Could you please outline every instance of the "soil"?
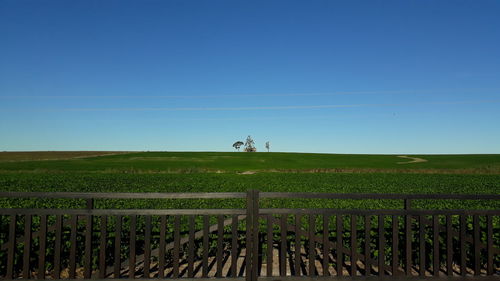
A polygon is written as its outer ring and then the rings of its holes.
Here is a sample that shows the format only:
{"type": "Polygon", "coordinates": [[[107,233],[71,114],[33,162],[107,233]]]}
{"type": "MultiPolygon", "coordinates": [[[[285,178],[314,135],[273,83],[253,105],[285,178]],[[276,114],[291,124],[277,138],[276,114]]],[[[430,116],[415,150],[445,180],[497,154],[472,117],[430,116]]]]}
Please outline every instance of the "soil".
{"type": "Polygon", "coordinates": [[[397,164],[402,164],[419,163],[425,162],[429,161],[421,158],[405,156],[397,156],[397,157],[411,160],[412,161],[402,162],[397,162],[397,164]]]}

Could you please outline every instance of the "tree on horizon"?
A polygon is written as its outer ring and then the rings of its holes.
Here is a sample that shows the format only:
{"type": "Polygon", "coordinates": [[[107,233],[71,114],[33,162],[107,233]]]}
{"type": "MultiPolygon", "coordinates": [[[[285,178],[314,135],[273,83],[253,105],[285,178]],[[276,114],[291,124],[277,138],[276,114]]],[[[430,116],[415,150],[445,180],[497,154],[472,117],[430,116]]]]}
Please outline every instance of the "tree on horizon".
{"type": "Polygon", "coordinates": [[[246,140],[245,143],[245,152],[255,152],[257,151],[254,145],[255,145],[255,143],[253,139],[252,139],[250,135],[249,135],[246,140]]]}
{"type": "Polygon", "coordinates": [[[235,149],[237,149],[239,153],[240,148],[244,143],[242,141],[238,141],[236,142],[232,145],[235,149]]]}

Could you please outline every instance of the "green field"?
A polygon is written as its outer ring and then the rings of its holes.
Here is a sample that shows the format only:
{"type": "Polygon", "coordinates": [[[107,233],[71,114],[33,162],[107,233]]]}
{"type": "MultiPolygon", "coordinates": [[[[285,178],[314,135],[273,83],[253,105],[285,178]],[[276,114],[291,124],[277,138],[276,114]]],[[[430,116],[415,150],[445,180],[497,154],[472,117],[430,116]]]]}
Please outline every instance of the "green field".
{"type": "MultiPolygon", "coordinates": [[[[201,152],[151,152],[123,153],[114,155],[57,160],[59,152],[53,152],[55,160],[44,160],[26,161],[27,155],[22,156],[24,161],[14,161],[22,157],[16,154],[0,153],[0,171],[32,171],[55,172],[71,172],[75,171],[96,172],[175,173],[201,173],[220,172],[229,173],[250,171],[263,172],[356,172],[406,172],[429,173],[453,173],[500,174],[500,155],[410,155],[427,161],[418,163],[403,163],[411,160],[398,157],[398,155],[372,155],[338,154],[275,153],[201,152]]],[[[50,153],[44,153],[36,152],[32,158],[38,156],[42,159],[50,158],[50,153]]]]}
{"type": "MultiPolygon", "coordinates": [[[[412,161],[392,155],[348,155],[281,153],[243,153],[147,152],[110,155],[77,153],[37,153],[29,154],[0,154],[0,190],[5,191],[19,191],[120,192],[244,192],[251,189],[263,191],[363,193],[450,193],[473,194],[498,194],[500,190],[500,155],[421,155],[412,157],[423,159],[427,162],[397,164],[412,161]]],[[[95,200],[95,208],[245,208],[245,199],[221,199],[205,200],[197,199],[175,200],[158,199],[146,200],[106,200],[95,200]]],[[[396,209],[403,208],[403,202],[392,200],[336,200],[316,199],[312,200],[260,199],[260,206],[266,208],[333,208],[396,209]]],[[[84,208],[84,200],[55,199],[10,199],[0,198],[0,208],[84,208]]],[[[417,200],[412,202],[412,207],[418,209],[500,209],[500,202],[490,201],[469,201],[449,200],[443,201],[417,200]]],[[[500,218],[496,215],[493,219],[495,245],[499,240],[500,218]]],[[[7,233],[8,219],[3,216],[0,225],[3,233],[7,233]]],[[[159,233],[158,218],[154,216],[153,233],[159,233]]],[[[144,217],[139,217],[137,229],[145,229],[144,217]]],[[[201,230],[201,216],[196,218],[196,228],[201,230]]],[[[459,229],[458,216],[454,216],[453,227],[459,229]]],[[[185,216],[181,226],[183,231],[187,231],[187,221],[185,216]]],[[[122,258],[126,258],[128,246],[123,245],[122,258]]],[[[169,237],[172,237],[173,222],[169,220],[169,237]]],[[[80,221],[80,233],[84,233],[84,222],[80,221]]],[[[344,219],[345,230],[349,229],[349,221],[344,219]]],[[[481,218],[481,227],[485,230],[485,219],[481,218]]],[[[385,220],[386,228],[391,229],[390,221],[385,220]]],[[[210,217],[210,224],[216,224],[215,217],[210,217]]],[[[19,229],[23,228],[23,221],[18,221],[19,229]]],[[[376,219],[372,216],[372,225],[377,225],[376,219]]],[[[49,219],[52,225],[55,219],[52,215],[49,219]]],[[[468,225],[472,226],[472,218],[468,218],[468,225]]],[[[405,221],[399,220],[401,230],[405,221]]],[[[0,237],[0,244],[4,243],[5,237],[0,237]]],[[[19,265],[23,256],[17,255],[19,265]]],[[[495,255],[495,263],[499,263],[499,257],[495,255]]],[[[126,220],[122,228],[129,227],[126,220]]],[[[468,255],[472,255],[471,249],[467,249],[468,255]]],[[[78,251],[83,251],[83,242],[78,251]]],[[[244,222],[239,228],[245,229],[244,222]]],[[[455,252],[460,251],[455,244],[455,252]]],[[[391,249],[387,247],[387,253],[391,253],[391,249]]],[[[0,273],[6,271],[1,266],[0,273]]],[[[433,242],[427,237],[429,245],[433,242]]],[[[35,215],[35,230],[37,224],[35,215]]]]}
{"type": "MultiPolygon", "coordinates": [[[[141,152],[114,155],[82,157],[63,160],[14,160],[5,155],[0,157],[0,189],[4,191],[48,191],[139,192],[209,192],[258,190],[265,191],[285,191],[391,193],[479,193],[498,194],[500,190],[500,155],[422,155],[410,156],[424,159],[428,162],[400,164],[412,160],[400,158],[395,155],[349,155],[327,154],[269,153],[165,152],[141,152]]],[[[236,200],[215,201],[207,200],[186,200],[182,201],[160,200],[138,200],[133,202],[125,200],[107,200],[97,203],[97,207],[159,207],[163,208],[180,207],[233,207],[242,206],[243,202],[236,200]]],[[[378,208],[401,207],[401,202],[385,201],[329,201],[321,200],[284,202],[276,200],[263,202],[263,206],[370,207],[378,208]]],[[[475,207],[500,208],[497,202],[451,202],[416,202],[417,207],[447,208],[452,207],[475,207]]],[[[84,202],[74,201],[19,200],[13,201],[3,200],[1,205],[10,207],[29,206],[47,207],[53,205],[78,206],[84,202]]]]}

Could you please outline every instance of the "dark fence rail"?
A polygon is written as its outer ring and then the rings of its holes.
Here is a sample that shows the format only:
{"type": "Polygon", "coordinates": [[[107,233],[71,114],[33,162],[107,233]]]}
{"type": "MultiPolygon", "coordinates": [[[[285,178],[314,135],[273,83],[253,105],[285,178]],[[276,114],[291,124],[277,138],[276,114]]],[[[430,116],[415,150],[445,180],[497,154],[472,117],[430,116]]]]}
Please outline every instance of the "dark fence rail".
{"type": "Polygon", "coordinates": [[[306,198],[329,199],[378,199],[411,200],[422,199],[445,200],[496,200],[500,200],[500,195],[492,194],[403,194],[385,193],[383,194],[377,193],[327,193],[305,192],[260,192],[259,194],[260,198],[306,198]]]}
{"type": "Polygon", "coordinates": [[[427,210],[411,208],[411,200],[500,200],[500,195],[424,194],[352,194],[260,192],[252,190],[244,193],[86,193],[0,192],[0,198],[23,198],[86,199],[86,208],[74,209],[42,209],[0,208],[0,276],[5,279],[146,278],[245,278],[252,281],[271,277],[291,280],[299,276],[316,278],[345,276],[398,278],[404,276],[436,277],[481,276],[491,278],[500,276],[500,210],[427,210]],[[229,199],[246,197],[246,209],[93,209],[93,199],[229,199]],[[259,208],[259,198],[282,199],[381,199],[404,200],[404,208],[387,210],[306,208],[302,209],[280,208],[259,208]]]}

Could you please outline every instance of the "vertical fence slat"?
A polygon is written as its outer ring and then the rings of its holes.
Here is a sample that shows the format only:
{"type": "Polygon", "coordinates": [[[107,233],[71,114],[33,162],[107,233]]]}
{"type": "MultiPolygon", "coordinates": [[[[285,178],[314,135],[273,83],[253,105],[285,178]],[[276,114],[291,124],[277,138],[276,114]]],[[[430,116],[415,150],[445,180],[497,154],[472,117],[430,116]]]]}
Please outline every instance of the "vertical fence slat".
{"type": "Polygon", "coordinates": [[[294,259],[295,257],[294,264],[295,272],[296,276],[300,276],[301,274],[301,249],[302,247],[300,230],[301,232],[301,223],[302,217],[300,214],[296,214],[295,217],[295,254],[294,259]]]}
{"type": "Polygon", "coordinates": [[[188,277],[193,279],[194,275],[194,255],[195,231],[195,219],[194,215],[190,215],[192,216],[189,216],[189,224],[188,245],[188,277]]]}
{"type": "Polygon", "coordinates": [[[467,228],[466,221],[466,215],[462,214],[463,215],[460,215],[460,262],[460,272],[462,276],[466,276],[466,251],[465,246],[466,240],[465,242],[466,236],[466,226],[467,228]]]}
{"type": "Polygon", "coordinates": [[[433,275],[435,276],[439,276],[440,265],[439,254],[440,245],[439,242],[439,216],[437,215],[433,215],[433,275]]]}
{"type": "Polygon", "coordinates": [[[322,263],[323,271],[323,276],[328,276],[329,274],[329,254],[330,250],[329,231],[329,226],[330,216],[328,215],[323,215],[323,259],[322,263]]]}
{"type": "MultiPolygon", "coordinates": [[[[135,278],[136,258],[136,231],[137,219],[136,215],[131,215],[130,218],[130,231],[129,252],[129,276],[130,280],[135,278]]],[[[161,272],[160,268],[158,272],[161,272]]]]}
{"type": "Polygon", "coordinates": [[[146,214],[145,219],[144,250],[144,278],[150,278],[151,258],[151,241],[152,221],[152,217],[151,215],[147,215],[146,214]]]}
{"type": "Polygon", "coordinates": [[[308,252],[309,254],[308,258],[309,262],[309,276],[313,276],[316,275],[315,258],[316,254],[315,231],[315,225],[316,215],[311,214],[310,216],[309,214],[309,229],[308,234],[309,244],[309,248],[308,252]]]}
{"type": "Polygon", "coordinates": [[[223,241],[224,235],[224,226],[223,222],[224,220],[224,216],[222,215],[218,215],[217,218],[217,225],[218,223],[217,232],[217,243],[216,264],[217,265],[216,272],[216,277],[220,278],[221,276],[222,278],[223,259],[224,261],[223,254],[223,250],[224,244],[223,246],[224,239],[223,241]]]}
{"type": "Polygon", "coordinates": [[[343,224],[343,220],[342,215],[338,214],[336,216],[336,232],[337,237],[336,242],[336,255],[337,275],[342,277],[343,273],[343,224]]]}
{"type": "Polygon", "coordinates": [[[42,215],[40,216],[39,249],[39,256],[38,273],[37,278],[40,279],[45,279],[45,262],[46,252],[47,230],[47,215],[42,215]]]}
{"type": "Polygon", "coordinates": [[[412,219],[411,215],[406,215],[405,218],[405,228],[406,232],[405,239],[405,272],[407,276],[411,276],[412,274],[412,238],[413,234],[412,233],[412,219]]]}
{"type": "Polygon", "coordinates": [[[92,268],[92,245],[93,221],[93,217],[89,215],[90,216],[86,216],[85,238],[84,262],[84,278],[89,279],[91,278],[92,268]]]}
{"type": "Polygon", "coordinates": [[[393,215],[392,218],[392,275],[395,276],[399,275],[399,223],[399,219],[397,215],[393,215]]]}
{"type": "Polygon", "coordinates": [[[280,218],[280,229],[281,237],[280,235],[281,241],[279,259],[280,276],[286,276],[286,256],[287,246],[286,242],[287,238],[286,222],[288,215],[284,214],[282,214],[280,218]]]}
{"type": "MultiPolygon", "coordinates": [[[[413,236],[412,231],[412,216],[406,213],[405,218],[405,228],[406,232],[405,239],[405,263],[404,268],[406,276],[410,276],[413,275],[412,270],[413,263],[412,258],[412,252],[413,254],[412,245],[413,236]]],[[[409,211],[412,207],[412,203],[410,199],[406,198],[405,200],[404,198],[404,209],[405,211],[409,211]]]]}
{"type": "Polygon", "coordinates": [[[480,246],[481,240],[480,232],[479,219],[479,215],[475,214],[473,218],[473,222],[474,242],[474,275],[479,275],[481,272],[480,261],[481,263],[481,244],[480,246]]]}
{"type": "Polygon", "coordinates": [[[70,240],[70,245],[69,268],[69,277],[70,279],[74,279],[76,274],[76,256],[77,244],[76,246],[77,240],[77,228],[78,216],[76,215],[72,215],[71,218],[70,223],[71,227],[70,240]]]}
{"type": "Polygon", "coordinates": [[[426,218],[422,215],[419,215],[419,275],[421,276],[425,276],[426,266],[426,261],[425,254],[426,256],[425,249],[425,227],[424,218],[426,218]]]}
{"type": "Polygon", "coordinates": [[[351,266],[351,273],[350,271],[351,276],[356,276],[357,274],[357,216],[355,215],[351,215],[351,266]]]}
{"type": "Polygon", "coordinates": [[[122,221],[122,217],[123,216],[120,215],[116,216],[115,234],[114,253],[114,278],[120,278],[121,260],[121,237],[122,221]]]}
{"type": "Polygon", "coordinates": [[[103,279],[104,278],[106,277],[106,256],[107,234],[107,217],[108,216],[105,215],[101,216],[100,225],[100,238],[99,259],[99,278],[103,279]]]}
{"type": "Polygon", "coordinates": [[[60,277],[61,265],[61,256],[62,238],[62,234],[63,216],[61,215],[56,215],[55,230],[54,261],[53,279],[59,279],[60,277]]]}
{"type": "Polygon", "coordinates": [[[365,267],[365,276],[369,276],[371,273],[371,245],[370,247],[371,241],[371,216],[369,215],[365,215],[365,243],[364,247],[365,261],[364,259],[365,267]]]}
{"type": "Polygon", "coordinates": [[[231,276],[236,278],[237,274],[237,269],[238,249],[238,218],[237,214],[232,216],[231,231],[231,276]]]}
{"type": "Polygon", "coordinates": [[[180,216],[175,214],[174,219],[174,239],[173,260],[173,277],[178,279],[179,275],[179,269],[180,249],[180,216]]]}
{"type": "Polygon", "coordinates": [[[273,243],[274,245],[273,236],[273,218],[272,214],[268,214],[267,217],[267,246],[266,275],[268,276],[272,276],[273,272],[273,243]]]}
{"type": "Polygon", "coordinates": [[[252,253],[251,251],[253,247],[252,234],[252,229],[253,225],[252,221],[253,213],[253,190],[247,190],[246,199],[246,204],[247,208],[246,209],[246,246],[245,269],[245,277],[246,281],[252,281],[252,253]]]}
{"type": "Polygon", "coordinates": [[[16,245],[16,229],[17,219],[16,215],[11,215],[10,218],[9,227],[9,231],[7,261],[6,279],[13,279],[14,277],[14,260],[16,245]]]}
{"type": "Polygon", "coordinates": [[[493,228],[492,217],[491,215],[487,215],[487,275],[492,275],[493,273],[493,228]]]}
{"type": "Polygon", "coordinates": [[[208,265],[209,247],[209,216],[204,214],[203,219],[203,255],[202,266],[203,264],[202,272],[202,276],[203,278],[207,278],[208,274],[208,269],[209,263],[208,265]]]}
{"type": "Polygon", "coordinates": [[[259,234],[258,236],[259,230],[259,190],[252,190],[252,205],[251,209],[252,213],[252,226],[251,230],[252,230],[253,245],[256,245],[252,249],[251,259],[252,263],[252,272],[251,279],[256,281],[258,277],[258,273],[259,263],[258,258],[259,252],[258,248],[259,242],[259,234]]]}
{"type": "Polygon", "coordinates": [[[32,223],[32,216],[27,214],[28,215],[25,215],[24,237],[24,241],[23,262],[23,279],[29,279],[30,277],[30,265],[31,243],[31,239],[32,233],[31,229],[32,223]]]}
{"type": "Polygon", "coordinates": [[[385,238],[384,233],[385,235],[384,226],[384,215],[379,215],[378,218],[378,236],[379,241],[378,250],[378,272],[379,276],[381,276],[385,275],[385,238]]]}
{"type": "Polygon", "coordinates": [[[474,241],[473,245],[474,249],[474,275],[477,275],[476,276],[480,274],[480,258],[481,260],[480,251],[480,241],[481,237],[480,236],[480,232],[479,215],[475,214],[473,217],[473,237],[474,241]]]}
{"type": "Polygon", "coordinates": [[[150,278],[151,255],[151,236],[152,220],[152,216],[148,215],[146,216],[145,217],[145,223],[144,254],[144,278],[150,278]]]}
{"type": "Polygon", "coordinates": [[[223,250],[224,244],[223,246],[224,230],[224,226],[223,222],[224,220],[224,216],[222,215],[218,215],[217,218],[217,225],[218,223],[217,232],[217,244],[216,263],[217,267],[216,272],[216,277],[222,277],[223,259],[223,250]]]}
{"type": "Polygon", "coordinates": [[[446,267],[447,267],[446,271],[448,276],[452,276],[453,274],[453,265],[452,267],[453,259],[453,245],[452,224],[452,216],[447,214],[446,219],[446,242],[447,262],[446,267]]]}
{"type": "Polygon", "coordinates": [[[164,278],[165,266],[165,256],[166,238],[166,234],[167,216],[163,214],[160,218],[160,232],[159,251],[158,272],[158,278],[164,278]]]}

